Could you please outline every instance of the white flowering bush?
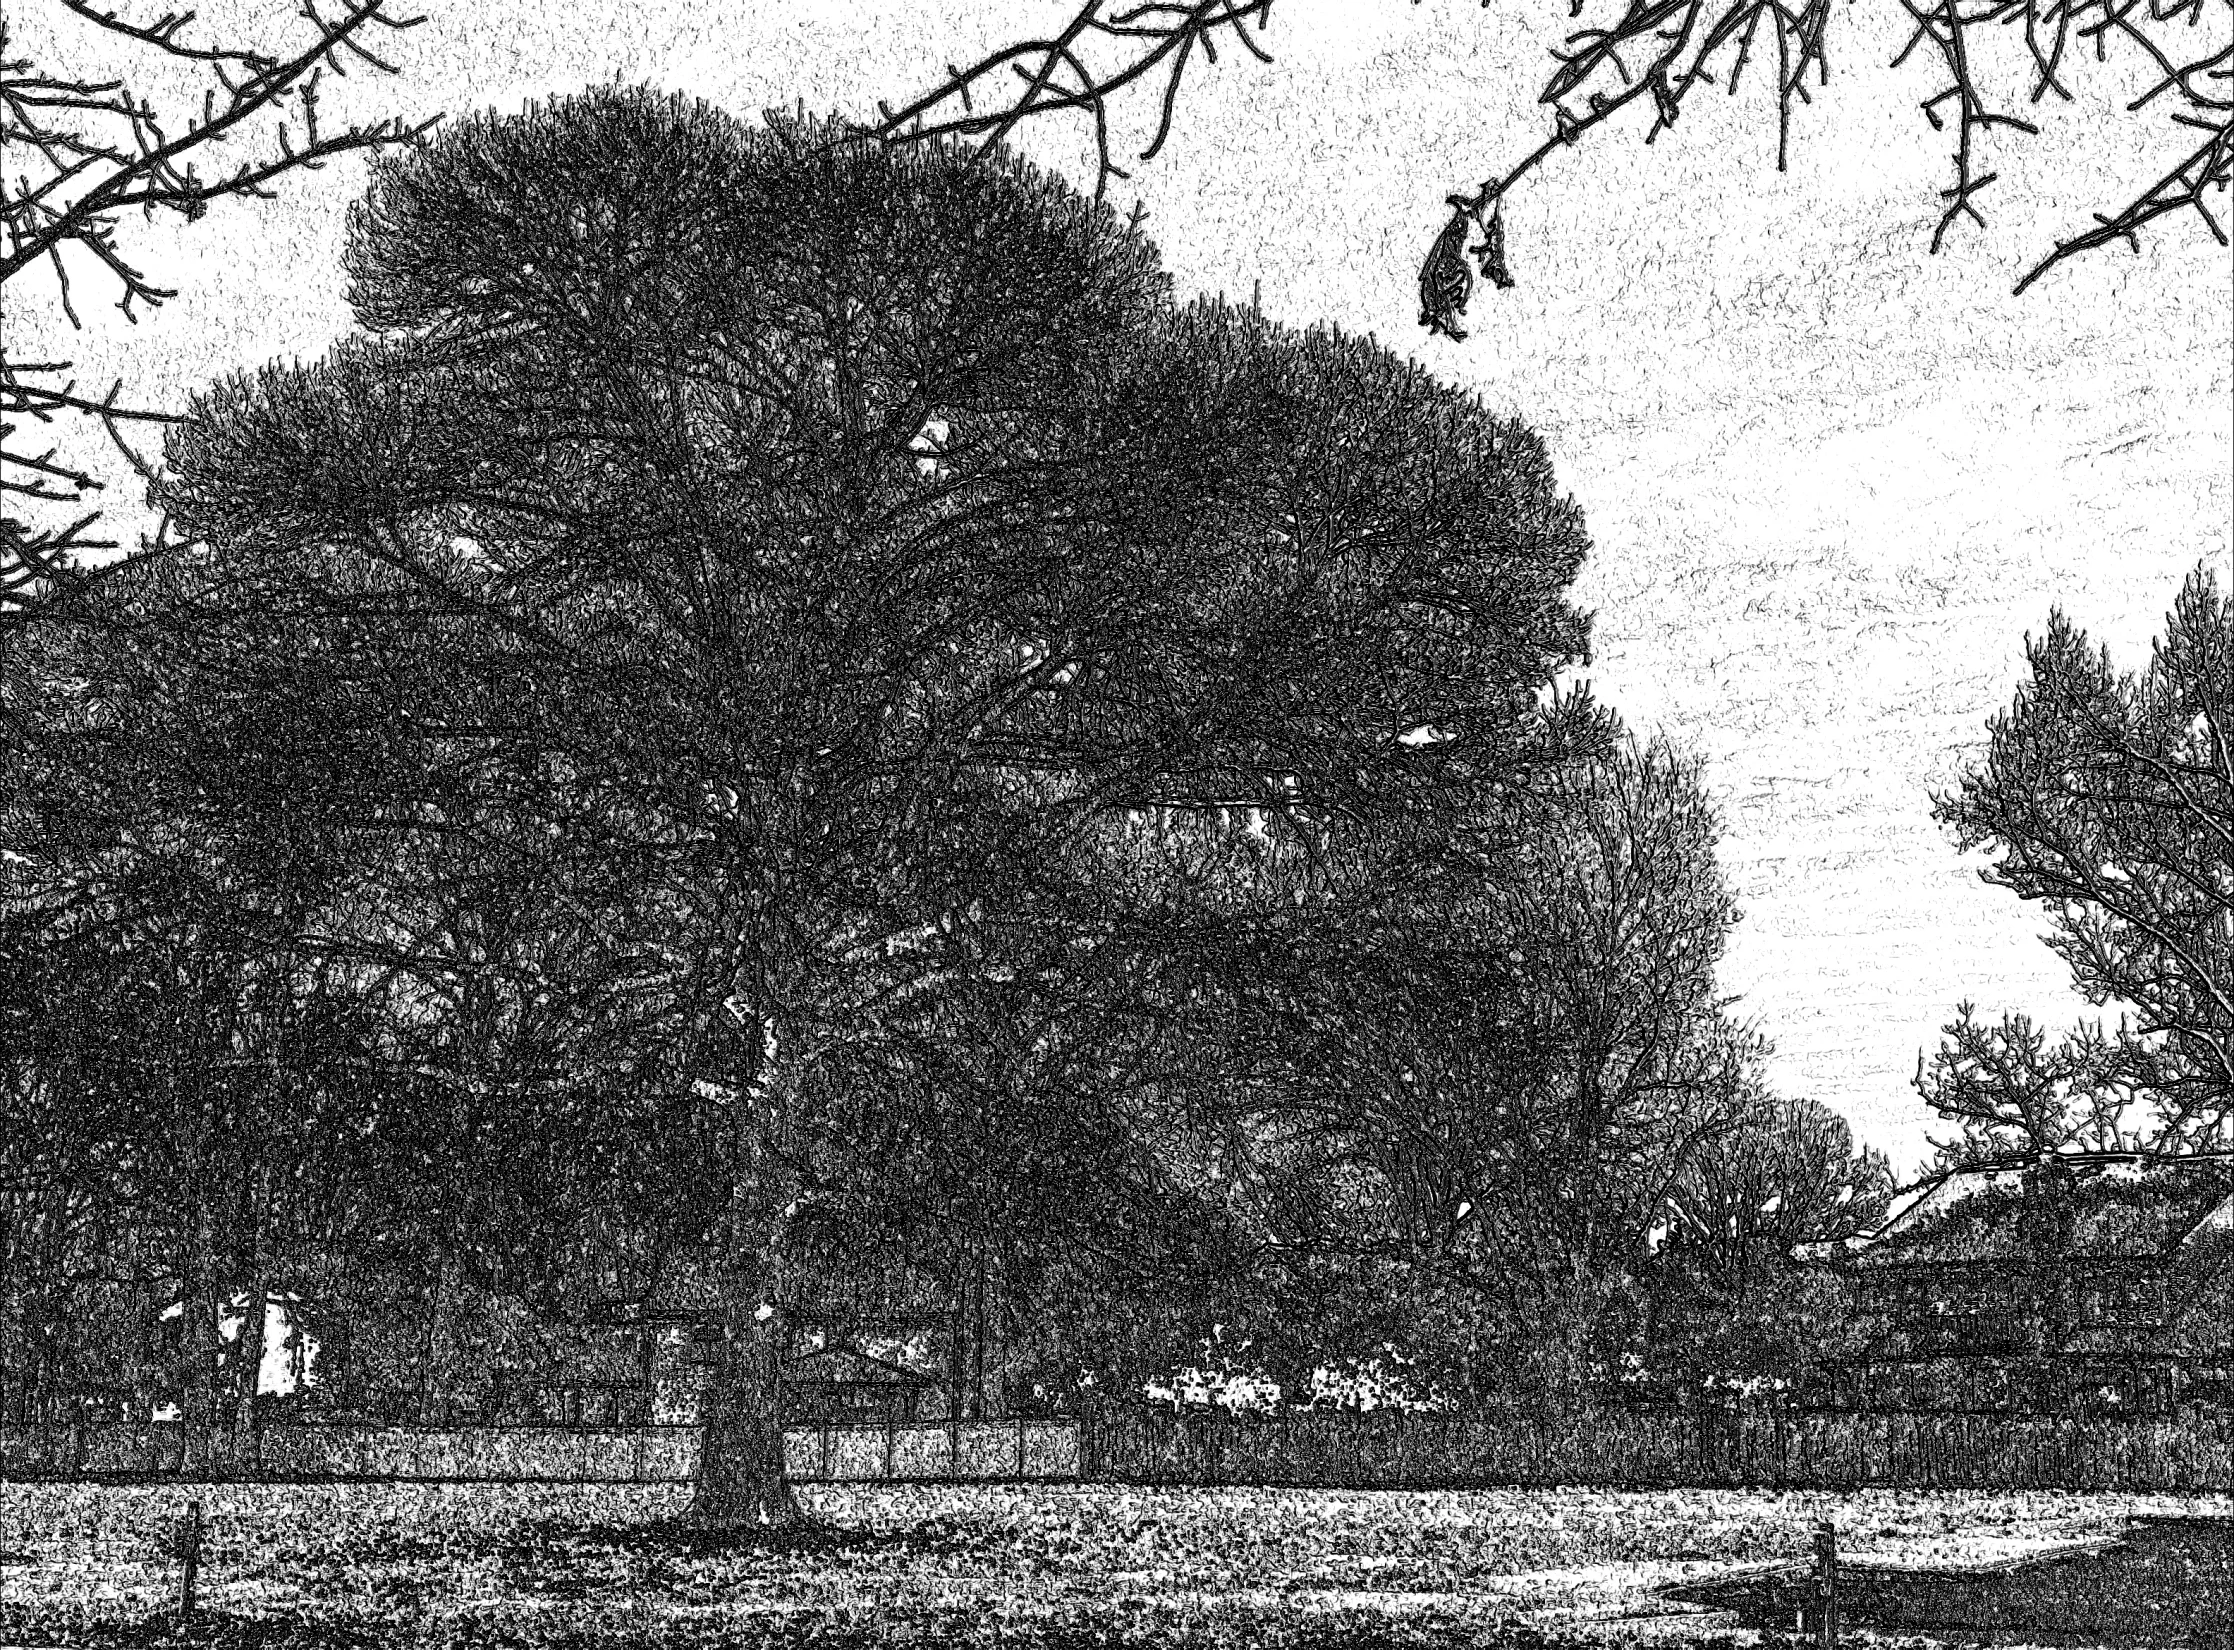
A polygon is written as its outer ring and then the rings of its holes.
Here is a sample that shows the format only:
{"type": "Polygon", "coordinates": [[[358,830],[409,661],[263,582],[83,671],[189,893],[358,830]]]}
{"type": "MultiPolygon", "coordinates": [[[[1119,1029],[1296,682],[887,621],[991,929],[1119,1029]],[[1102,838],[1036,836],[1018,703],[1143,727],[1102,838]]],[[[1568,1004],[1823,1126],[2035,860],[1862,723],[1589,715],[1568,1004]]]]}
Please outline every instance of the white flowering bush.
{"type": "Polygon", "coordinates": [[[1175,1409],[1220,1407],[1230,1413],[1268,1413],[1281,1408],[1285,1392],[1279,1382],[1272,1380],[1257,1362],[1246,1357],[1254,1344],[1246,1338],[1228,1347],[1225,1342],[1224,1326],[1220,1324],[1200,1343],[1202,1359],[1161,1379],[1144,1382],[1141,1394],[1151,1402],[1170,1405],[1175,1409]]]}
{"type": "Polygon", "coordinates": [[[1370,1356],[1345,1358],[1317,1364],[1310,1373],[1307,1389],[1291,1395],[1250,1356],[1253,1343],[1246,1339],[1228,1345],[1221,1324],[1200,1343],[1201,1359],[1163,1377],[1145,1382],[1140,1391],[1148,1401],[1181,1410],[1221,1409],[1229,1413],[1271,1414],[1285,1407],[1314,1410],[1436,1412],[1456,1410],[1456,1401],[1430,1379],[1392,1341],[1370,1356]]]}
{"type": "Polygon", "coordinates": [[[1457,1407],[1449,1395],[1421,1374],[1414,1360],[1406,1357],[1391,1343],[1385,1343],[1380,1353],[1368,1359],[1353,1358],[1313,1368],[1308,1408],[1365,1411],[1392,1409],[1407,1412],[1443,1412],[1457,1407]]]}
{"type": "Polygon", "coordinates": [[[1710,1374],[1702,1378],[1702,1385],[1710,1390],[1729,1393],[1741,1399],[1752,1400],[1788,1390],[1791,1384],[1786,1378],[1763,1375],[1710,1374]]]}
{"type": "Polygon", "coordinates": [[[1152,1402],[1169,1404],[1176,1409],[1217,1407],[1232,1413],[1269,1413],[1280,1407],[1284,1393],[1281,1385],[1258,1371],[1221,1366],[1213,1369],[1190,1365],[1164,1379],[1143,1383],[1142,1394],[1152,1402]]]}

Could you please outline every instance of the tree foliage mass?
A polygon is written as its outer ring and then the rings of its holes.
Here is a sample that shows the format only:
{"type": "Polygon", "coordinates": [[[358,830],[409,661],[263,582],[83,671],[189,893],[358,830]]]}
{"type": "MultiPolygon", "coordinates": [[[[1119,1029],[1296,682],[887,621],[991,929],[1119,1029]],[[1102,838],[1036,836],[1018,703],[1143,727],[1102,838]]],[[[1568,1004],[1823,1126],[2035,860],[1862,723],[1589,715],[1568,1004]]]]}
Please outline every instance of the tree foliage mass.
{"type": "Polygon", "coordinates": [[[788,1519],[777,1419],[782,1358],[873,1265],[930,1272],[963,1318],[1058,1316],[1042,1348],[1080,1361],[1224,1314],[1263,1322],[1399,1281],[1464,1321],[1484,1380],[1530,1321],[1554,1326],[1527,1379],[1554,1403],[1585,1387],[1622,1281],[1699,1151],[1760,1122],[1753,1039],[1712,987],[1731,909],[1696,771],[1558,683],[1589,634],[1566,594],[1587,544],[1534,435],[1364,340],[1173,297],[1150,245],[1106,210],[1008,156],[862,142],[832,124],[773,118],[760,127],[650,92],[611,90],[460,123],[379,161],[346,251],[357,331],[322,358],[229,378],[200,397],[167,446],[172,543],[1,634],[9,740],[0,779],[0,908],[12,1182],[60,1249],[182,1305],[179,1343],[132,1354],[139,1387],[169,1358],[190,1424],[213,1428],[227,1403],[222,1308],[287,1293],[311,1313],[338,1273],[412,1277],[435,1343],[470,1291],[578,1323],[688,1263],[715,1301],[698,1513],[714,1523],[788,1519]]]}
{"type": "Polygon", "coordinates": [[[1993,855],[1980,876],[2041,907],[2053,925],[2046,941],[2070,968],[2074,988],[2089,1005],[2118,1010],[2118,1025],[2082,1024],[2057,1042],[2023,1014],[1986,1023],[1965,1003],[1927,1066],[1920,1060],[1916,1086],[1933,1107],[1962,1128],[1945,1149],[1959,1158],[2052,1151],[2069,1144],[2194,1149],[2226,1146],[2234,1120],[2234,609],[2209,566],[2199,566],[2182,587],[2144,670],[2124,673],[2059,611],[2027,646],[2029,674],[2009,708],[1993,719],[1986,755],[1937,806],[1960,846],[1993,855]]]}

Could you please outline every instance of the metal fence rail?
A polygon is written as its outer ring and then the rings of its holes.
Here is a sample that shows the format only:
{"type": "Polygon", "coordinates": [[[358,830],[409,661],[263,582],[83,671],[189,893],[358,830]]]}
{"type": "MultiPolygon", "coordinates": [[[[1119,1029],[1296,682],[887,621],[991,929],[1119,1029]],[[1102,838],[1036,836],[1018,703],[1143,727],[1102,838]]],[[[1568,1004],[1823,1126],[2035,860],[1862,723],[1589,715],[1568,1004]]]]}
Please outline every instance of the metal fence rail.
{"type": "Polygon", "coordinates": [[[2234,1417],[2132,1422],[1924,1413],[1611,1413],[1563,1430],[1477,1415],[1300,1413],[1262,1417],[1137,1410],[1100,1419],[1086,1427],[1084,1469],[1088,1477],[1147,1483],[1418,1487],[1566,1485],[1649,1487],[2093,1489],[2176,1493],[2234,1491],[2234,1417]]]}
{"type": "MultiPolygon", "coordinates": [[[[296,1424],[264,1427],[252,1462],[233,1441],[217,1440],[219,1474],[292,1479],[658,1483],[688,1481],[696,1470],[698,1429],[687,1426],[587,1427],[546,1426],[442,1427],[296,1424]]],[[[1079,1428],[1071,1422],[1017,1421],[786,1429],[789,1474],[798,1481],[941,1481],[1074,1480],[1080,1476],[1079,1428]]],[[[139,1478],[179,1476],[186,1438],[177,1422],[139,1425],[112,1423],[0,1429],[0,1479],[139,1478]]]]}
{"type": "MultiPolygon", "coordinates": [[[[1611,1414],[1562,1431],[1479,1415],[1297,1413],[1270,1418],[1131,1410],[1088,1420],[795,1427],[785,1433],[790,1474],[800,1482],[1105,1481],[1163,1484],[1454,1488],[1480,1486],[2067,1489],[2170,1493],[2234,1492],[2234,1417],[2132,1422],[1928,1414],[1611,1414]]],[[[698,1433],[691,1426],[388,1427],[297,1424],[266,1426],[254,1460],[219,1449],[218,1477],[661,1483],[688,1481],[697,1465],[698,1433]]],[[[0,1479],[179,1477],[184,1439],[178,1424],[89,1423],[0,1430],[0,1479]]]]}

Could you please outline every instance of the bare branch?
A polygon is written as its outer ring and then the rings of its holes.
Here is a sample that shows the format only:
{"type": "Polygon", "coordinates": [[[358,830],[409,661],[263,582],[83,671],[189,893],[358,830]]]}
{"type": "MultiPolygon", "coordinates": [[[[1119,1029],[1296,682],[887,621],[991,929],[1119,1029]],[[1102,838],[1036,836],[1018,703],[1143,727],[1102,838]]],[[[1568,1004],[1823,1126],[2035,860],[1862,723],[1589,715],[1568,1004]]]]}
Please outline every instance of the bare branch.
{"type": "MultiPolygon", "coordinates": [[[[176,294],[150,280],[117,239],[121,213],[168,210],[195,221],[217,200],[266,198],[277,180],[337,156],[410,142],[433,124],[386,119],[327,132],[318,123],[319,78],[348,59],[390,73],[394,66],[364,44],[370,30],[409,30],[421,19],[399,15],[394,0],[348,0],[330,20],[309,3],[300,9],[313,31],[298,51],[285,58],[219,40],[189,40],[193,12],[173,12],[144,25],[89,0],[57,0],[64,11],[91,27],[158,55],[204,68],[211,80],[194,115],[175,126],[122,80],[40,72],[29,59],[0,60],[0,137],[36,159],[37,178],[21,174],[0,198],[0,285],[11,290],[42,267],[51,272],[64,318],[82,328],[71,261],[88,257],[116,283],[118,309],[130,320],[176,294]],[[247,156],[205,178],[202,167],[265,115],[279,116],[272,152],[247,156]]],[[[91,470],[13,445],[24,420],[80,419],[99,427],[141,479],[154,482],[155,469],[124,434],[125,425],[169,423],[176,415],[121,403],[121,383],[97,401],[77,393],[66,361],[0,362],[0,412],[7,413],[5,462],[27,480],[5,489],[18,498],[78,510],[102,485],[91,470]]],[[[96,516],[82,513],[50,530],[11,518],[0,540],[0,623],[38,595],[83,578],[78,556],[117,546],[88,532],[96,516]]]]}
{"type": "Polygon", "coordinates": [[[135,25],[110,12],[103,11],[83,0],[58,0],[66,10],[94,26],[150,46],[177,58],[212,64],[237,65],[255,73],[270,69],[273,60],[263,54],[221,47],[195,48],[178,40],[178,33],[196,18],[193,12],[170,14],[151,26],[135,25]]]}
{"type": "MultiPolygon", "coordinates": [[[[1948,82],[1921,105],[1933,130],[1952,130],[1954,173],[1930,241],[1937,253],[1959,220],[1983,223],[1978,197],[2000,174],[1985,158],[1985,140],[1994,135],[2037,136],[2036,125],[1989,102],[1980,56],[2003,30],[2020,39],[2031,101],[2072,100],[2069,48],[2074,39],[2092,44],[2100,61],[2117,41],[2146,58],[2158,77],[2128,108],[2171,100],[2176,121],[2217,133],[2234,110],[2234,47],[2218,32],[2197,52],[2176,35],[2234,7],[2234,0],[1900,0],[1913,25],[1895,65],[1921,53],[1944,68],[1948,82]]],[[[1552,48],[1553,67],[1539,91],[1553,129],[1500,175],[1455,198],[1486,238],[1514,187],[1551,157],[1642,101],[1653,113],[1642,135],[1648,145],[1676,124],[1684,98],[1702,83],[1737,93],[1758,53],[1773,43],[1777,168],[1789,165],[1793,110],[1828,83],[1832,0],[1611,0],[1619,11],[1606,22],[1577,27],[1552,48]]],[[[1097,151],[1097,194],[1126,173],[1113,159],[1110,135],[1123,93],[1138,83],[1154,87],[1150,135],[1140,158],[1153,159],[1170,139],[1184,76],[1198,44],[1211,62],[1219,39],[1238,39],[1260,59],[1270,0],[1171,0],[1122,8],[1103,0],[1079,0],[1061,30],[998,48],[897,110],[884,106],[869,134],[889,143],[952,135],[999,143],[1032,115],[1082,113],[1091,118],[1097,151]]],[[[2062,258],[2120,239],[2163,213],[2193,206],[2215,236],[2220,230],[2201,190],[2223,179],[2224,147],[2218,144],[2198,170],[2193,158],[2138,200],[2056,249],[2019,287],[2062,258]]],[[[1466,298],[1445,220],[1422,268],[1423,320],[1448,333],[1466,298]],[[1431,286],[1454,301],[1427,302],[1431,286]]],[[[1570,15],[1580,18],[1589,0],[1571,0],[1570,15]]]]}
{"type": "Polygon", "coordinates": [[[2190,119],[2181,123],[2198,126],[2211,133],[2207,140],[2136,199],[2114,214],[2097,214],[2096,226],[2060,243],[2020,279],[2013,291],[2021,294],[2050,269],[2070,258],[2120,240],[2138,251],[2138,229],[2157,218],[2188,208],[2196,212],[2220,246],[2228,245],[2228,233],[2204,201],[2206,189],[2226,190],[2234,176],[2234,117],[2212,128],[2190,119]]]}
{"type": "Polygon", "coordinates": [[[966,68],[950,69],[945,80],[897,110],[880,106],[880,119],[869,134],[888,142],[944,137],[973,137],[988,146],[1002,143],[1025,117],[1050,113],[1084,113],[1092,119],[1097,147],[1097,199],[1111,179],[1128,175],[1114,161],[1110,137],[1112,104],[1127,88],[1161,74],[1155,127],[1139,158],[1152,160],[1168,139],[1185,70],[1198,46],[1213,65],[1219,36],[1237,40],[1260,62],[1271,60],[1257,38],[1269,21],[1272,0],[1193,0],[1189,3],[1113,5],[1110,0],[1084,0],[1058,32],[997,49],[966,68]],[[1115,43],[1115,55],[1089,56],[1089,47],[1115,43]]]}

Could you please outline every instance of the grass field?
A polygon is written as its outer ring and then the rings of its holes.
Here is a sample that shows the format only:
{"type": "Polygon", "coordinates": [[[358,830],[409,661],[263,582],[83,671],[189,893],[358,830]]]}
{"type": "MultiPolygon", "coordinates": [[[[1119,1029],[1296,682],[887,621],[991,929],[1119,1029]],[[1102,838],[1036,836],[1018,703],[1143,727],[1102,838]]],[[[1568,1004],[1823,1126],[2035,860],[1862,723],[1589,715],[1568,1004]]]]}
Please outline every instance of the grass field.
{"type": "MultiPolygon", "coordinates": [[[[935,1486],[819,1487],[804,1493],[818,1526],[779,1543],[706,1540],[679,1526],[687,1492],[671,1487],[427,1485],[204,1486],[207,1529],[196,1640],[231,1645],[919,1645],[1460,1646],[1754,1645],[1757,1636],[1726,1618],[1670,1605],[1651,1590],[1667,1582],[1804,1557],[1813,1519],[1833,1516],[1850,1556],[1933,1564],[1985,1562],[2118,1530],[2134,1511],[2227,1510],[2228,1498],[1882,1492],[1849,1495],[1575,1491],[1378,1492],[935,1486]]],[[[162,1615],[177,1583],[158,1531],[190,1493],[175,1486],[0,1486],[0,1644],[126,1644],[178,1636],[162,1615]]]]}

